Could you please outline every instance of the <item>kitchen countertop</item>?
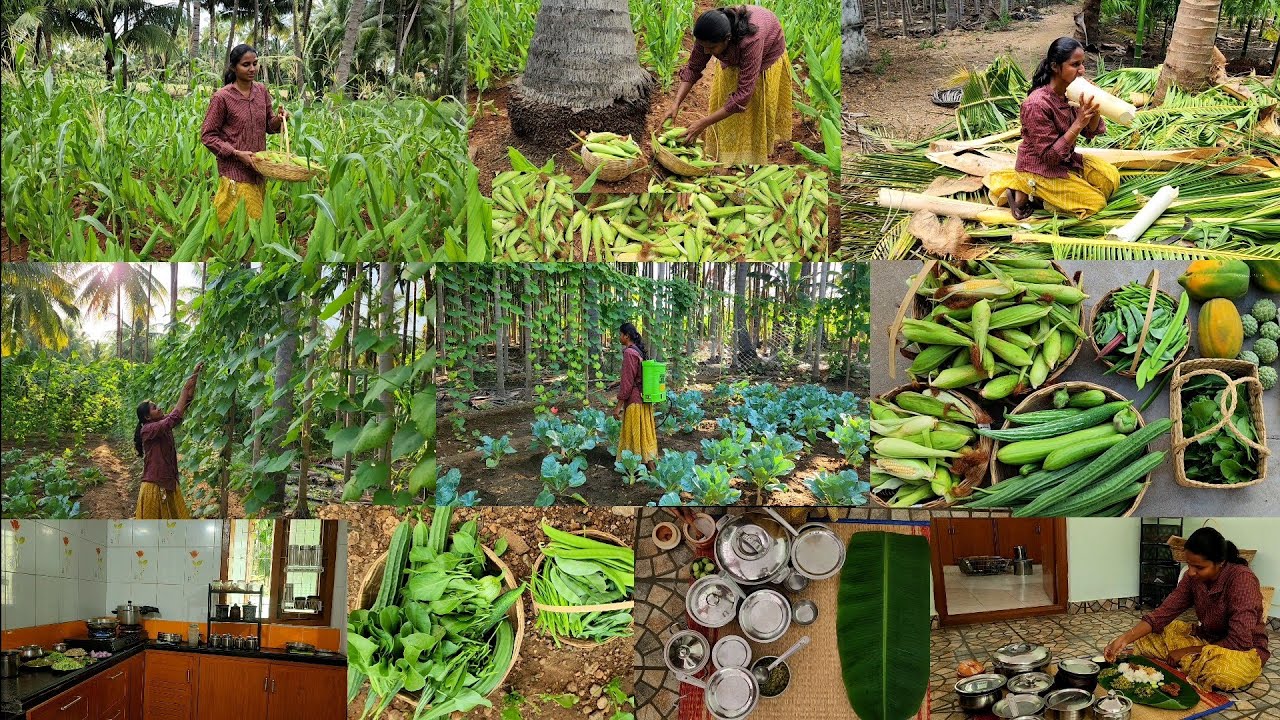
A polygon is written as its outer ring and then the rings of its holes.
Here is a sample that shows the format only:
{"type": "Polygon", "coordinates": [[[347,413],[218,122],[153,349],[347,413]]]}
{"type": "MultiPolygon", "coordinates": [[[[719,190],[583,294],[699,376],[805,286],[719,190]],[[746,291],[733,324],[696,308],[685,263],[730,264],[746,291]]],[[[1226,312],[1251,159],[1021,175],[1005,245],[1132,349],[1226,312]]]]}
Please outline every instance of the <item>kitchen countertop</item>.
{"type": "MultiPolygon", "coordinates": [[[[1274,516],[1280,508],[1280,423],[1273,420],[1280,417],[1280,387],[1263,393],[1264,416],[1268,419],[1266,444],[1273,450],[1268,462],[1266,481],[1250,488],[1218,491],[1182,487],[1176,484],[1171,453],[1154,472],[1151,486],[1136,511],[1135,516],[1274,516]]],[[[874,396],[911,381],[905,370],[911,362],[899,354],[896,359],[897,379],[889,379],[887,361],[891,346],[888,331],[908,286],[908,279],[923,265],[918,261],[877,261],[872,264],[872,345],[871,392],[874,396]]],[[[1130,281],[1144,283],[1152,267],[1160,269],[1160,288],[1177,298],[1183,290],[1176,281],[1188,265],[1188,261],[1110,262],[1064,262],[1060,263],[1069,275],[1081,271],[1085,291],[1090,297],[1084,301],[1086,314],[1103,294],[1130,281]]],[[[1095,359],[1091,349],[1086,343],[1070,367],[1057,381],[1086,381],[1115,389],[1140,404],[1150,392],[1150,386],[1138,391],[1132,379],[1103,374],[1105,367],[1095,359]]],[[[1147,422],[1167,417],[1169,413],[1168,384],[1142,414],[1147,422]]],[[[1198,358],[1195,340],[1196,317],[1201,304],[1193,302],[1190,309],[1192,341],[1184,360],[1198,358]]],[[[1252,286],[1245,298],[1235,301],[1238,308],[1247,309],[1264,294],[1252,286]]],[[[1157,443],[1159,449],[1170,450],[1167,437],[1157,443]]]]}
{"type": "Polygon", "coordinates": [[[331,666],[346,666],[348,658],[340,653],[318,656],[298,655],[274,648],[265,648],[257,651],[239,650],[218,650],[200,646],[157,644],[152,640],[115,653],[110,657],[81,670],[63,674],[47,671],[20,671],[19,677],[0,679],[0,712],[5,720],[19,718],[34,707],[145,650],[168,652],[178,652],[293,662],[331,666]]]}

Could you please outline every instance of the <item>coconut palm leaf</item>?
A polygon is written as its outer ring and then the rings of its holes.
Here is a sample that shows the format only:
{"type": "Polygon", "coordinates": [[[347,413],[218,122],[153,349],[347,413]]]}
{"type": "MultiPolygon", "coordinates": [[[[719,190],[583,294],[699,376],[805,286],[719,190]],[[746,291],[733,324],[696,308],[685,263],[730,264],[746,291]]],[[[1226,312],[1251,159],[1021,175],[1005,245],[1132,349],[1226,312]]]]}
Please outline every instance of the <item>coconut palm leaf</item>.
{"type": "Polygon", "coordinates": [[[1077,238],[1038,233],[1014,233],[1013,244],[1040,244],[1050,247],[1055,260],[1096,260],[1100,261],[1139,260],[1190,260],[1201,259],[1224,260],[1244,260],[1270,258],[1280,259],[1280,245],[1256,246],[1246,243],[1235,242],[1210,248],[1191,247],[1179,245],[1113,240],[1104,237],[1092,238],[1077,238]]]}

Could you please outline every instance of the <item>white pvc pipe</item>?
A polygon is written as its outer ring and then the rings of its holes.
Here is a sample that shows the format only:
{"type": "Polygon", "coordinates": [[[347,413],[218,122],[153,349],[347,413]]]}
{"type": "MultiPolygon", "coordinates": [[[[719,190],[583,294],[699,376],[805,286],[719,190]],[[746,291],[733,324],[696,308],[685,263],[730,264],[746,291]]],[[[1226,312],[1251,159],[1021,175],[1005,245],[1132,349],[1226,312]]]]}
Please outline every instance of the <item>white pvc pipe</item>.
{"type": "Polygon", "coordinates": [[[1167,210],[1170,205],[1178,196],[1178,188],[1174,186],[1163,186],[1129,222],[1107,234],[1107,239],[1128,242],[1134,242],[1167,210]]]}

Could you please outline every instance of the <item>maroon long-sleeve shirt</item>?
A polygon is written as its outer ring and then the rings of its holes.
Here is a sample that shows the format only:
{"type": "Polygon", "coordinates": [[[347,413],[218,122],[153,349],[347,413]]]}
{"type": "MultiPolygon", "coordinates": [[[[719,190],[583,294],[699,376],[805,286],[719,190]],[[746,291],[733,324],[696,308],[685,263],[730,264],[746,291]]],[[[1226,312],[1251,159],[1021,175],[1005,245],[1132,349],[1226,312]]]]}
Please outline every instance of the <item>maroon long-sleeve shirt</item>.
{"type": "Polygon", "coordinates": [[[1207,584],[1185,575],[1162,605],[1142,618],[1158,633],[1189,608],[1194,608],[1199,625],[1195,636],[1205,641],[1226,649],[1242,651],[1256,649],[1264,665],[1269,659],[1268,639],[1263,619],[1265,614],[1259,580],[1248,566],[1228,563],[1223,565],[1216,579],[1207,584]]]}
{"type": "MultiPolygon", "coordinates": [[[[741,38],[736,44],[730,43],[725,52],[716,56],[722,65],[739,69],[738,86],[724,106],[731,114],[745,111],[753,95],[758,78],[776,61],[782,56],[786,49],[783,29],[777,16],[768,9],[758,6],[748,6],[748,20],[757,29],[754,34],[741,38]]],[[[700,79],[711,56],[695,44],[688,63],[678,72],[677,77],[684,82],[696,83],[700,79]]]]}
{"type": "Polygon", "coordinates": [[[178,473],[176,449],[173,428],[181,423],[184,415],[182,408],[177,408],[162,419],[144,424],[142,428],[143,457],[144,467],[142,480],[156,485],[168,492],[174,491],[178,484],[178,473]]]}
{"type": "Polygon", "coordinates": [[[234,84],[224,86],[213,94],[201,131],[201,142],[216,156],[219,175],[240,182],[260,184],[266,181],[259,173],[235,156],[235,151],[259,152],[266,149],[266,133],[280,133],[280,124],[273,119],[270,92],[260,83],[254,83],[247,99],[234,84]]]}
{"type": "Polygon", "coordinates": [[[638,350],[633,346],[629,346],[624,349],[621,380],[617,398],[620,405],[628,405],[642,402],[642,358],[638,350]]]}
{"type": "MultiPolygon", "coordinates": [[[[1032,91],[1020,107],[1022,141],[1018,148],[1015,165],[1015,170],[1052,178],[1066,178],[1070,172],[1083,172],[1083,156],[1075,150],[1075,142],[1066,138],[1067,131],[1077,118],[1077,109],[1071,106],[1065,97],[1057,94],[1048,86],[1043,86],[1032,91]]],[[[1099,117],[1096,129],[1092,131],[1086,128],[1079,134],[1086,138],[1094,138],[1106,131],[1105,121],[1099,117]]]]}

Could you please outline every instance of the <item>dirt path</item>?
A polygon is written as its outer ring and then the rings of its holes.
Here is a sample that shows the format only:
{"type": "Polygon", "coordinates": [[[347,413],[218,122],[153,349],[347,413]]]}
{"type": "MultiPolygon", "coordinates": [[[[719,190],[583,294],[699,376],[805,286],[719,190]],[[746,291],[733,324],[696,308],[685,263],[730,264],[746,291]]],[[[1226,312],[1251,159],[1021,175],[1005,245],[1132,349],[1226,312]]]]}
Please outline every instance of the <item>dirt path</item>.
{"type": "Polygon", "coordinates": [[[122,443],[114,447],[108,439],[95,439],[86,444],[86,450],[93,466],[98,468],[106,477],[104,482],[88,489],[81,504],[89,518],[117,519],[132,518],[135,512],[137,491],[141,476],[141,467],[133,454],[123,455],[125,448],[122,443]]]}
{"type": "Polygon", "coordinates": [[[1041,21],[1016,21],[1003,31],[973,30],[945,31],[932,38],[877,37],[873,29],[867,32],[873,69],[860,73],[848,73],[843,76],[844,109],[846,113],[866,113],[869,117],[857,120],[866,127],[879,128],[893,137],[915,139],[928,137],[953,118],[953,110],[932,105],[931,98],[935,90],[954,86],[950,78],[965,67],[983,68],[998,55],[1011,52],[1029,76],[1055,38],[1074,33],[1074,15],[1078,8],[1076,4],[1057,4],[1045,9],[1041,21]]]}

